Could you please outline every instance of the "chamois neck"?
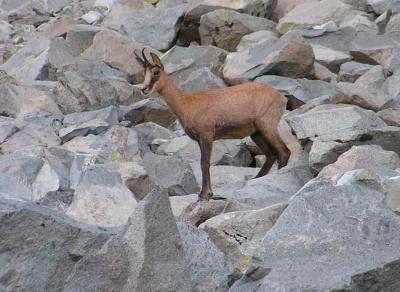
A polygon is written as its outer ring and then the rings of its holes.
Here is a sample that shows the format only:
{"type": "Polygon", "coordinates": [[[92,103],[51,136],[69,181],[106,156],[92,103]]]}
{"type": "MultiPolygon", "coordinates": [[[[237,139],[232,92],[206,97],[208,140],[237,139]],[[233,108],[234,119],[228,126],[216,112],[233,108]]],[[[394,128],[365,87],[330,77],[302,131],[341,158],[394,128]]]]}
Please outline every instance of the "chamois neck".
{"type": "Polygon", "coordinates": [[[181,117],[184,111],[182,102],[183,100],[183,92],[167,74],[165,77],[166,78],[164,82],[165,82],[164,86],[159,90],[159,93],[173,112],[179,117],[181,117]]]}

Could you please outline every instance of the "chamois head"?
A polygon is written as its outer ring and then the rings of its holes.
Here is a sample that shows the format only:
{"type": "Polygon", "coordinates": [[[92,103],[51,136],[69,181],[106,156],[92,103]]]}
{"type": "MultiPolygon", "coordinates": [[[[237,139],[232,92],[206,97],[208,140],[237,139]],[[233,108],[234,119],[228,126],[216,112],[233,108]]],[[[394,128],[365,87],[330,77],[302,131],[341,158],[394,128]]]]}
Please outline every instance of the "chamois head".
{"type": "Polygon", "coordinates": [[[144,81],[141,87],[141,91],[144,96],[149,95],[155,91],[159,91],[162,86],[163,82],[163,78],[165,73],[164,71],[164,67],[159,58],[155,53],[149,52],[152,59],[152,63],[148,60],[145,54],[145,48],[141,51],[142,57],[139,56],[136,51],[134,52],[137,60],[144,68],[144,81]]]}

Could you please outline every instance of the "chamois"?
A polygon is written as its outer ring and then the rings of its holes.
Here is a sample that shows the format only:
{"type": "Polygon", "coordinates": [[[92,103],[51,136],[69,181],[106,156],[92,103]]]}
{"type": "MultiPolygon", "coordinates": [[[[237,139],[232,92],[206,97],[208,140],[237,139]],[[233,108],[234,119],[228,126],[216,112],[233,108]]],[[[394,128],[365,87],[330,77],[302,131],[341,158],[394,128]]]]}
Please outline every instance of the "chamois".
{"type": "Polygon", "coordinates": [[[136,58],[144,68],[144,82],[139,86],[143,95],[147,96],[154,92],[158,92],[178,119],[189,137],[198,143],[201,151],[202,186],[199,196],[199,200],[209,200],[213,195],[210,177],[210,163],[213,141],[221,139],[241,139],[249,135],[268,158],[255,178],[266,176],[277,159],[279,168],[286,166],[290,156],[290,151],[281,138],[278,131],[278,124],[286,107],[287,99],[276,90],[267,84],[255,82],[247,83],[225,88],[211,89],[199,91],[184,91],[177,86],[164,70],[164,66],[158,56],[154,53],[149,53],[153,62],[148,61],[143,48],[141,57],[134,51],[136,58]]]}

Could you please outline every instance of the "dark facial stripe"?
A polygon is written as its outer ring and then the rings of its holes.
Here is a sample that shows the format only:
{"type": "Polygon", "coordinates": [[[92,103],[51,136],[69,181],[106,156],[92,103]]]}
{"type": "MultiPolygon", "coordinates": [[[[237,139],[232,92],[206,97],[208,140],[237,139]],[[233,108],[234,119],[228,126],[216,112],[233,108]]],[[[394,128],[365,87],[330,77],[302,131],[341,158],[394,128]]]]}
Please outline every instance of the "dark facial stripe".
{"type": "Polygon", "coordinates": [[[149,84],[149,89],[152,90],[155,83],[159,80],[160,76],[152,76],[152,78],[149,84]]]}

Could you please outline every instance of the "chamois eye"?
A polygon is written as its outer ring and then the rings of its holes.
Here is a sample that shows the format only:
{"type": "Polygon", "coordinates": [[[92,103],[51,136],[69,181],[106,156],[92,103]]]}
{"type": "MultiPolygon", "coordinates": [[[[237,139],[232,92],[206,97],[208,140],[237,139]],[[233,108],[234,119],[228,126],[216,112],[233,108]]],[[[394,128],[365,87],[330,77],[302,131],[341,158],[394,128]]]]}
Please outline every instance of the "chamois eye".
{"type": "Polygon", "coordinates": [[[160,75],[160,71],[156,70],[158,71],[154,71],[153,75],[154,73],[154,76],[159,76],[160,75]]]}

